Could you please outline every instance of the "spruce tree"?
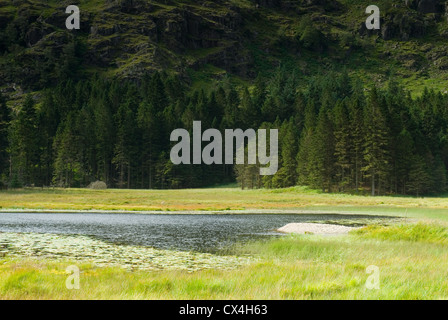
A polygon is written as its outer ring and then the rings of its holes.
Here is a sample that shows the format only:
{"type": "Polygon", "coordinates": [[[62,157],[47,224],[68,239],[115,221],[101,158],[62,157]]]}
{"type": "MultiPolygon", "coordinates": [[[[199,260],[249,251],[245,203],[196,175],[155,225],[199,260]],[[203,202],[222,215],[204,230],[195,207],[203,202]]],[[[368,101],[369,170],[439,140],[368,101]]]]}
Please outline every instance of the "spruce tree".
{"type": "Polygon", "coordinates": [[[258,128],[260,124],[260,107],[256,106],[247,88],[244,88],[241,103],[240,118],[241,124],[244,129],[251,128],[258,128]]]}
{"type": "Polygon", "coordinates": [[[436,193],[441,193],[446,191],[447,185],[447,171],[444,163],[441,157],[442,156],[437,155],[432,162],[430,167],[431,171],[432,179],[431,192],[436,193]]]}
{"type": "Polygon", "coordinates": [[[353,141],[350,132],[350,126],[348,112],[345,100],[337,103],[333,112],[333,116],[335,128],[334,132],[335,146],[335,158],[336,174],[338,181],[338,186],[341,191],[343,191],[351,185],[350,172],[352,168],[351,150],[353,145],[353,141]]]}
{"type": "Polygon", "coordinates": [[[39,154],[39,148],[38,144],[39,138],[39,133],[37,125],[37,118],[35,106],[35,103],[31,95],[27,95],[21,109],[18,114],[15,128],[16,132],[15,136],[17,140],[15,142],[14,149],[16,157],[16,173],[18,173],[19,179],[25,184],[34,184],[36,181],[36,167],[38,166],[39,154]]]}
{"type": "Polygon", "coordinates": [[[376,89],[377,88],[373,88],[370,94],[368,104],[365,109],[364,116],[365,135],[364,154],[365,165],[362,169],[371,181],[371,193],[374,197],[377,189],[380,189],[381,182],[385,180],[386,175],[388,171],[389,161],[389,134],[383,114],[381,113],[380,98],[376,89]]]}
{"type": "Polygon", "coordinates": [[[98,179],[103,181],[110,186],[111,170],[111,163],[113,156],[114,137],[116,132],[114,128],[113,115],[105,97],[101,97],[95,106],[94,110],[94,114],[96,126],[95,125],[96,148],[97,155],[98,179]]]}
{"type": "Polygon", "coordinates": [[[334,146],[334,138],[333,125],[329,117],[327,108],[324,105],[320,110],[315,133],[314,137],[311,161],[315,162],[316,166],[315,167],[316,171],[314,175],[317,179],[318,185],[323,191],[328,190],[330,193],[334,177],[335,171],[334,166],[335,160],[334,153],[335,155],[334,146]]]}
{"type": "Polygon", "coordinates": [[[312,169],[311,167],[315,165],[310,159],[313,146],[314,134],[316,123],[316,111],[315,105],[311,100],[306,106],[304,119],[304,128],[301,133],[299,141],[299,148],[297,156],[297,171],[298,183],[301,185],[312,185],[313,180],[311,176],[312,169]]]}
{"type": "Polygon", "coordinates": [[[353,93],[349,100],[349,104],[348,108],[350,132],[352,144],[351,150],[352,168],[353,166],[352,175],[352,179],[354,183],[355,190],[358,191],[363,179],[362,173],[363,161],[364,142],[365,138],[364,131],[364,115],[365,99],[362,86],[360,81],[356,81],[353,89],[353,93]]]}
{"type": "Polygon", "coordinates": [[[7,175],[8,169],[9,154],[8,150],[9,148],[8,133],[11,120],[10,111],[6,103],[6,100],[0,92],[0,187],[2,183],[2,180],[5,180],[7,175]]]}
{"type": "Polygon", "coordinates": [[[224,112],[223,120],[223,124],[222,126],[227,129],[236,128],[240,126],[241,124],[239,117],[238,107],[240,103],[240,99],[238,93],[234,87],[231,87],[227,94],[227,101],[224,112]]]}
{"type": "Polygon", "coordinates": [[[424,193],[428,192],[431,186],[431,176],[428,171],[428,167],[426,163],[425,158],[417,154],[412,157],[412,162],[411,167],[409,173],[409,178],[407,183],[407,187],[408,191],[418,197],[424,193]]]}
{"type": "Polygon", "coordinates": [[[67,117],[66,121],[60,126],[57,134],[54,140],[54,149],[56,153],[54,164],[55,171],[54,172],[53,183],[58,186],[63,187],[80,187],[83,180],[84,172],[82,162],[82,146],[80,142],[79,135],[76,126],[76,115],[73,111],[67,117]]]}
{"type": "Polygon", "coordinates": [[[117,125],[117,142],[114,149],[114,155],[113,162],[116,166],[119,173],[118,185],[121,189],[125,187],[130,188],[132,175],[131,171],[134,160],[136,156],[135,143],[136,133],[135,126],[136,118],[129,105],[129,101],[121,105],[115,117],[115,121],[117,125]]]}
{"type": "Polygon", "coordinates": [[[404,194],[408,193],[406,187],[408,183],[409,177],[409,173],[411,169],[413,155],[415,154],[414,142],[410,133],[404,128],[400,133],[396,139],[395,162],[396,187],[396,191],[404,194]]]}
{"type": "Polygon", "coordinates": [[[272,187],[277,188],[281,188],[290,187],[296,185],[297,181],[297,174],[296,170],[297,166],[297,161],[296,157],[298,150],[298,146],[297,135],[294,127],[292,118],[288,121],[284,121],[280,129],[279,136],[281,137],[280,146],[280,157],[281,161],[280,168],[274,176],[272,180],[272,187]]]}

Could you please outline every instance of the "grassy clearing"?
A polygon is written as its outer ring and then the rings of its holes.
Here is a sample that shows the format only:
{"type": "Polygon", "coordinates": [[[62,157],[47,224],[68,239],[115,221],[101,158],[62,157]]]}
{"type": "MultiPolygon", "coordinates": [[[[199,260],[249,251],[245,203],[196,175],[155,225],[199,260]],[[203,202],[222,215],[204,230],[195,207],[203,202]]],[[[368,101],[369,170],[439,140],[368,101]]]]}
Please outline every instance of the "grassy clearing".
{"type": "Polygon", "coordinates": [[[19,209],[63,210],[159,211],[164,212],[197,210],[201,211],[252,210],[305,210],[327,212],[341,212],[386,215],[392,215],[443,220],[448,221],[448,197],[429,197],[425,198],[403,197],[375,197],[345,194],[327,194],[301,187],[270,190],[265,189],[257,190],[241,190],[237,188],[222,188],[171,190],[121,190],[115,189],[101,190],[79,189],[25,189],[4,191],[0,192],[0,210],[19,209]]]}
{"type": "Polygon", "coordinates": [[[254,243],[239,250],[258,257],[258,262],[238,268],[238,272],[222,270],[206,270],[190,273],[182,271],[128,272],[118,268],[98,268],[90,264],[79,264],[81,271],[80,290],[66,290],[65,283],[67,276],[64,269],[73,262],[59,262],[5,259],[0,265],[0,297],[4,299],[448,299],[448,262],[447,229],[441,230],[438,225],[409,225],[369,228],[355,234],[338,237],[291,236],[272,241],[254,243]],[[368,290],[365,285],[369,276],[365,269],[371,265],[377,266],[380,271],[380,290],[368,290]],[[396,230],[403,236],[395,237],[396,230]]]}

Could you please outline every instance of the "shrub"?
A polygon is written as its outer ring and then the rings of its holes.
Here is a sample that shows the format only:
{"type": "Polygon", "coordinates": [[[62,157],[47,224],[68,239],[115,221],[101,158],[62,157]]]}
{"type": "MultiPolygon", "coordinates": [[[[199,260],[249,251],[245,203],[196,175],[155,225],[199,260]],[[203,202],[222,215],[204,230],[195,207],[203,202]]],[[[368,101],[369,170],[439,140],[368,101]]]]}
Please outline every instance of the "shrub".
{"type": "Polygon", "coordinates": [[[107,189],[107,184],[105,182],[101,181],[96,181],[91,183],[90,183],[88,187],[88,188],[93,189],[107,189]]]}
{"type": "Polygon", "coordinates": [[[9,188],[14,189],[19,188],[23,187],[22,186],[17,176],[17,174],[14,174],[11,181],[10,180],[9,188]]]}

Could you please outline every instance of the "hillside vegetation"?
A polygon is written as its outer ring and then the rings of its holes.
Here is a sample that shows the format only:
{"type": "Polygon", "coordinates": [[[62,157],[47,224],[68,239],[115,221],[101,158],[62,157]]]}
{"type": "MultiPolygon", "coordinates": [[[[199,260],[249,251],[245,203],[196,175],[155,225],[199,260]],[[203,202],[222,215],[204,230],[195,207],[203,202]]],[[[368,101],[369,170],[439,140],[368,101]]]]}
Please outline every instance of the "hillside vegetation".
{"type": "Polygon", "coordinates": [[[319,69],[344,66],[373,82],[386,80],[390,74],[398,77],[415,89],[424,84],[446,90],[446,86],[434,79],[445,80],[448,67],[447,49],[448,25],[446,20],[444,2],[437,0],[391,1],[379,0],[374,2],[381,10],[382,26],[380,31],[367,31],[364,24],[366,18],[365,9],[372,2],[345,0],[307,0],[293,1],[271,0],[168,1],[124,0],[82,0],[70,1],[4,0],[0,5],[0,52],[2,52],[0,85],[9,90],[23,86],[25,90],[42,88],[63,78],[88,77],[92,73],[99,72],[111,77],[139,79],[145,74],[156,70],[179,74],[188,82],[205,84],[210,79],[219,80],[226,76],[247,80],[253,79],[259,73],[267,73],[280,64],[288,61],[297,64],[305,75],[311,75],[319,69]],[[66,8],[69,4],[79,5],[81,12],[81,30],[65,30],[66,8]]]}
{"type": "Polygon", "coordinates": [[[363,192],[373,194],[440,194],[446,190],[448,158],[448,118],[446,89],[445,5],[435,0],[409,1],[404,2],[378,1],[382,17],[382,30],[368,31],[365,26],[367,2],[324,0],[292,1],[216,1],[212,2],[123,0],[119,1],[78,1],[81,12],[81,30],[65,30],[66,4],[55,1],[2,1],[0,12],[1,85],[4,98],[0,99],[0,181],[6,187],[39,186],[83,187],[100,179],[110,187],[129,188],[183,188],[208,186],[237,180],[243,188],[279,188],[304,185],[324,191],[363,192]],[[170,132],[177,128],[191,129],[194,120],[202,121],[202,129],[251,128],[279,129],[279,169],[276,175],[263,177],[258,174],[258,165],[245,166],[219,165],[174,165],[170,160],[170,132]]]}

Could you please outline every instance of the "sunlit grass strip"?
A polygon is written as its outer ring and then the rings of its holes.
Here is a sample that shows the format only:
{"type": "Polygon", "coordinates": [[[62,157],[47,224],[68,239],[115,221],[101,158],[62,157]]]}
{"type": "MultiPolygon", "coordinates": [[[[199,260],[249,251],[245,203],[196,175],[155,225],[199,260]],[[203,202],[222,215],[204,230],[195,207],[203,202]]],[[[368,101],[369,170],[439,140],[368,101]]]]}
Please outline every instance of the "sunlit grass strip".
{"type": "Polygon", "coordinates": [[[399,241],[421,242],[428,243],[433,243],[448,244],[448,229],[441,225],[421,223],[416,224],[398,225],[394,225],[386,228],[376,225],[371,225],[361,229],[354,230],[353,233],[364,238],[384,240],[399,241]]]}
{"type": "Polygon", "coordinates": [[[173,190],[119,190],[115,189],[101,190],[79,189],[31,189],[7,191],[0,191],[0,210],[17,209],[24,210],[28,209],[45,210],[95,210],[118,211],[157,211],[161,212],[180,211],[202,211],[283,210],[326,210],[330,212],[344,211],[371,214],[388,214],[413,217],[423,217],[448,220],[448,198],[444,197],[423,198],[403,197],[375,197],[341,194],[328,194],[322,193],[302,187],[271,190],[241,190],[237,188],[220,188],[173,190]]]}

